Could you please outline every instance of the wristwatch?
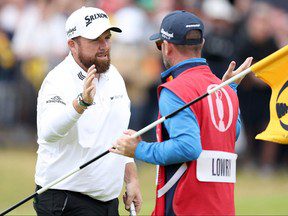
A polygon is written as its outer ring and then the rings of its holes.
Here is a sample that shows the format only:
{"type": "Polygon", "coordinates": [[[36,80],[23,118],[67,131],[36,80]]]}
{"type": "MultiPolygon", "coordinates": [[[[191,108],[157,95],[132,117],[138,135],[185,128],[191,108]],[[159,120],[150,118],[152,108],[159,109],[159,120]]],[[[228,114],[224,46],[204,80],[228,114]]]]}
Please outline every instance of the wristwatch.
{"type": "Polygon", "coordinates": [[[78,104],[86,109],[90,106],[93,104],[91,102],[91,104],[84,101],[82,93],[80,93],[77,98],[78,104]]]}

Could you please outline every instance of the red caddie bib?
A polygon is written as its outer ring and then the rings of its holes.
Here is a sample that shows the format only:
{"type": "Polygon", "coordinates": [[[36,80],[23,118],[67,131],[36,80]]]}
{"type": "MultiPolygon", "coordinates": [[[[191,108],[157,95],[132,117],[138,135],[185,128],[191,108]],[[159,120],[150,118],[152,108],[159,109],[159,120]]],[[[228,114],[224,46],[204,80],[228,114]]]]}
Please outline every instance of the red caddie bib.
{"type": "MultiPolygon", "coordinates": [[[[236,159],[237,155],[235,155],[236,126],[239,106],[237,96],[233,89],[227,86],[199,101],[190,107],[196,117],[200,129],[201,143],[203,151],[197,161],[193,161],[187,162],[187,169],[180,179],[176,188],[173,199],[173,210],[176,215],[235,215],[234,198],[234,185],[236,173],[236,159]]],[[[214,75],[206,64],[188,69],[172,80],[158,87],[158,94],[159,96],[162,88],[166,88],[170,90],[186,103],[187,103],[204,94],[211,89],[222,82],[214,75]]],[[[165,215],[165,195],[156,198],[156,204],[152,215],[165,215]]],[[[158,176],[157,191],[165,185],[165,166],[160,166],[158,176]]],[[[163,141],[162,135],[162,129],[163,125],[158,125],[156,130],[158,142],[163,141]]]]}

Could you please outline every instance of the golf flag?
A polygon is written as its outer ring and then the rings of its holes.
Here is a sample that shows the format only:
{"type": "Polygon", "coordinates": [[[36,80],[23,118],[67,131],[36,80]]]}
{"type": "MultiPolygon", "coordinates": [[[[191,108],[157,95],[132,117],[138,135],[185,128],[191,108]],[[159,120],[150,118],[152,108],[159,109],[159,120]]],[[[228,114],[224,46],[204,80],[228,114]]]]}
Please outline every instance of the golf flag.
{"type": "Polygon", "coordinates": [[[270,121],[265,131],[257,135],[256,138],[257,139],[265,140],[283,144],[288,144],[288,45],[279,50],[258,62],[250,67],[251,71],[255,73],[255,75],[266,83],[271,87],[272,91],[270,102],[270,121]]]}

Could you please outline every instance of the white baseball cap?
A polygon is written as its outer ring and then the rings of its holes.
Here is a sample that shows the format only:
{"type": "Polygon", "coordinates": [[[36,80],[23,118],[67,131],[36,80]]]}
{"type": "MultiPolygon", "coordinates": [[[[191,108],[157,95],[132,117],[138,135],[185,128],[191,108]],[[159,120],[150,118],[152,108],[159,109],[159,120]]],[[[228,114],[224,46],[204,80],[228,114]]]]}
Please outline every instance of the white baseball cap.
{"type": "Polygon", "coordinates": [[[95,39],[97,38],[108,29],[112,31],[118,32],[122,32],[123,31],[119,28],[111,25],[108,15],[102,10],[97,8],[91,7],[83,7],[73,12],[68,18],[66,22],[66,27],[65,27],[67,39],[71,39],[80,36],[89,39],[95,39]]]}

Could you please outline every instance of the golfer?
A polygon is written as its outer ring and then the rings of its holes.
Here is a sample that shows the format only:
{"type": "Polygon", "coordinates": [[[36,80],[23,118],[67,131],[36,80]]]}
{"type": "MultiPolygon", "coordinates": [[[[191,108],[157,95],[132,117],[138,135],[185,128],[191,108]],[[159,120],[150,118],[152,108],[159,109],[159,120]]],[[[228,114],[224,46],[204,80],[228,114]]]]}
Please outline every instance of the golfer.
{"type": "MultiPolygon", "coordinates": [[[[149,143],[142,141],[140,137],[135,138],[129,137],[136,132],[131,130],[125,132],[125,135],[118,139],[111,152],[133,157],[146,162],[159,165],[158,180],[156,196],[156,204],[153,215],[235,215],[234,196],[234,184],[236,180],[236,164],[235,143],[240,131],[239,105],[236,93],[236,82],[230,86],[226,86],[165,121],[157,127],[157,134],[158,142],[149,143]]],[[[222,82],[211,71],[205,59],[201,58],[201,52],[204,45],[204,27],[202,21],[194,14],[184,11],[173,11],[163,19],[159,32],[151,36],[150,39],[156,41],[156,45],[162,54],[164,64],[167,70],[161,73],[162,84],[158,87],[159,103],[159,117],[167,115],[209,91],[222,82]]],[[[223,76],[225,80],[250,66],[252,58],[248,58],[235,72],[235,62],[231,63],[227,73],[223,76]]]]}
{"type": "MultiPolygon", "coordinates": [[[[70,51],[69,55],[56,67],[49,72],[42,85],[38,95],[37,114],[38,144],[39,144],[35,178],[37,190],[74,169],[110,148],[114,140],[122,134],[123,130],[127,129],[130,116],[130,101],[128,97],[123,79],[117,70],[110,62],[110,46],[111,32],[122,32],[119,28],[112,26],[106,13],[98,8],[82,7],[71,14],[66,23],[67,41],[70,51]]],[[[125,208],[129,209],[131,202],[135,204],[136,212],[140,211],[142,200],[139,187],[134,160],[127,157],[114,154],[108,154],[72,176],[57,184],[34,199],[34,207],[38,215],[118,215],[118,197],[121,191],[124,179],[126,183],[126,192],[124,198],[125,208]]]]}

